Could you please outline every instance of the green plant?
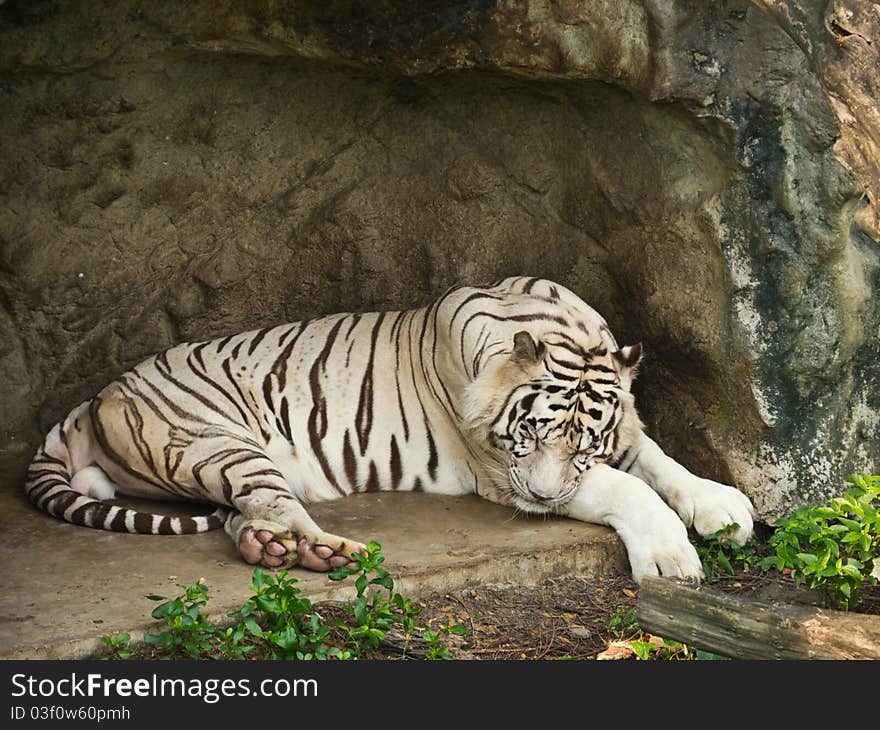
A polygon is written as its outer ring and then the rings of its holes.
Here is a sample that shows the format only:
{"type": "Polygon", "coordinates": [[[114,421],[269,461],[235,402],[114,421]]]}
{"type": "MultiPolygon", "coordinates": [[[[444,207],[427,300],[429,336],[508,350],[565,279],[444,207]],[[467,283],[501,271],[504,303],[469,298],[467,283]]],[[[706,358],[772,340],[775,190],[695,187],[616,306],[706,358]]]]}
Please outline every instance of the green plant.
{"type": "Polygon", "coordinates": [[[212,648],[216,630],[199,611],[207,604],[207,587],[202,581],[186,586],[179,585],[185,591],[180,595],[170,600],[163,596],[153,595],[146,596],[149,600],[165,602],[156,607],[151,613],[152,617],[165,622],[167,629],[159,634],[146,634],[145,639],[147,644],[160,647],[171,656],[181,652],[192,658],[198,658],[212,648]]]}
{"type": "MultiPolygon", "coordinates": [[[[310,600],[302,595],[296,581],[285,569],[271,575],[256,567],[252,574],[250,586],[252,593],[239,610],[228,615],[233,624],[221,629],[208,622],[202,612],[208,601],[208,588],[202,581],[182,587],[183,593],[172,599],[156,595],[146,596],[150,600],[163,602],[152,611],[152,617],[165,623],[165,629],[158,634],[146,634],[145,641],[161,658],[218,656],[225,659],[261,658],[266,659],[350,659],[368,656],[380,649],[390,628],[399,626],[404,635],[403,656],[407,656],[409,643],[419,630],[417,619],[421,608],[395,591],[392,578],[382,566],[384,560],[379,543],[371,542],[364,553],[355,556],[354,566],[337,569],[330,574],[331,579],[340,580],[355,574],[356,598],[344,607],[349,619],[329,623],[325,621],[310,600]]],[[[468,631],[460,625],[448,625],[435,631],[424,630],[425,658],[448,659],[452,656],[443,642],[452,634],[464,635],[468,631]]],[[[128,634],[101,637],[110,650],[108,658],[125,659],[132,656],[128,634]]]]}
{"type": "Polygon", "coordinates": [[[381,553],[381,547],[377,542],[371,541],[363,552],[354,555],[354,567],[344,566],[333,571],[327,576],[332,580],[338,581],[354,575],[358,576],[355,582],[356,596],[354,601],[346,607],[353,620],[353,625],[347,627],[349,641],[357,652],[378,649],[385,638],[387,630],[397,619],[394,609],[393,580],[381,565],[385,558],[381,553]],[[368,586],[379,586],[385,588],[389,595],[377,590],[372,592],[372,597],[367,594],[368,586]]]}
{"type": "Polygon", "coordinates": [[[251,643],[246,643],[247,633],[245,625],[240,622],[232,626],[228,627],[217,635],[217,650],[222,659],[239,660],[247,658],[247,655],[255,650],[256,646],[251,643]]]}
{"type": "Polygon", "coordinates": [[[109,647],[110,653],[103,658],[107,659],[128,659],[132,653],[128,646],[130,639],[130,634],[122,632],[112,636],[102,636],[101,641],[109,647]]]}
{"type": "Polygon", "coordinates": [[[273,576],[258,568],[253,571],[250,587],[253,593],[239,611],[233,613],[229,616],[240,621],[231,636],[233,653],[236,647],[235,640],[241,641],[245,632],[261,640],[266,648],[265,659],[300,659],[325,658],[334,654],[325,644],[330,628],[322,625],[309,599],[301,596],[296,579],[289,577],[288,571],[282,570],[273,576]]]}
{"type": "Polygon", "coordinates": [[[422,636],[425,646],[425,659],[430,660],[448,660],[453,658],[451,653],[444,642],[451,635],[463,636],[469,635],[470,631],[464,626],[460,624],[452,624],[448,623],[435,631],[425,629],[422,636]]]}
{"type": "Polygon", "coordinates": [[[828,604],[838,609],[847,610],[858,603],[862,586],[878,582],[872,574],[876,556],[880,550],[880,476],[850,475],[847,480],[852,486],[844,491],[843,496],[832,498],[826,505],[801,507],[779,522],[769,542],[775,553],[762,561],[761,568],[790,569],[796,585],[804,583],[810,588],[817,588],[822,591],[828,604]]]}
{"type": "Polygon", "coordinates": [[[760,559],[757,553],[756,541],[753,536],[745,545],[741,545],[730,537],[740,526],[736,523],[732,523],[724,526],[719,530],[703,538],[693,541],[698,555],[701,560],[705,578],[711,582],[722,571],[730,575],[735,573],[737,568],[747,571],[753,566],[759,564],[760,559]]]}
{"type": "Polygon", "coordinates": [[[698,649],[677,641],[645,635],[640,631],[640,635],[646,640],[636,640],[629,643],[638,660],[685,660],[689,661],[696,660],[726,660],[727,658],[720,655],[698,649]]]}
{"type": "Polygon", "coordinates": [[[628,606],[618,606],[611,614],[599,620],[607,632],[616,636],[626,635],[630,635],[639,629],[635,608],[628,606]]]}
{"type": "MultiPolygon", "coordinates": [[[[371,541],[363,552],[354,555],[354,566],[342,566],[327,575],[332,580],[343,580],[353,575],[358,575],[355,582],[356,598],[347,608],[353,622],[346,626],[348,643],[357,654],[377,650],[385,639],[388,631],[394,624],[399,624],[404,636],[402,653],[405,658],[411,640],[417,628],[416,619],[421,609],[409,599],[394,591],[394,582],[389,573],[381,567],[384,560],[379,542],[371,541]]],[[[451,655],[448,649],[442,644],[442,640],[452,634],[463,635],[469,632],[462,625],[451,625],[434,632],[423,630],[422,638],[426,646],[425,659],[450,659],[451,655]]]]}

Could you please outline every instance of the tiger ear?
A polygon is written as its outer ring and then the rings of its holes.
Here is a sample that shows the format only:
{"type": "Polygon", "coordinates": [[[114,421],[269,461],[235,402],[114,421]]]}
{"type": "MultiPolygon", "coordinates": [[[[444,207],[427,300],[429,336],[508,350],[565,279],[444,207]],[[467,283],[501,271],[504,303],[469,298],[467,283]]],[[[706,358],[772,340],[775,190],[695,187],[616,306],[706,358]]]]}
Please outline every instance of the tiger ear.
{"type": "Polygon", "coordinates": [[[514,362],[523,367],[528,367],[536,364],[542,360],[545,352],[545,347],[543,343],[539,341],[535,341],[527,331],[520,331],[515,334],[512,356],[514,362]]]}
{"type": "Polygon", "coordinates": [[[621,386],[624,390],[629,390],[632,383],[636,375],[637,369],[643,355],[643,343],[639,343],[631,346],[625,346],[612,354],[618,374],[620,378],[621,386]]]}

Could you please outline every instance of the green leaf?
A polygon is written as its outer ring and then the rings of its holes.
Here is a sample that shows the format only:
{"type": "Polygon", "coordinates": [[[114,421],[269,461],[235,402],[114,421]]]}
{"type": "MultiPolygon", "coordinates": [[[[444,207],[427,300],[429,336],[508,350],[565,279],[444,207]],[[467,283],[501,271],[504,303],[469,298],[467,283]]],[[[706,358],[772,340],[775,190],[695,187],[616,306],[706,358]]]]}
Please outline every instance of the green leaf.
{"type": "Polygon", "coordinates": [[[151,616],[155,619],[161,620],[179,614],[182,610],[183,606],[181,601],[177,599],[158,605],[151,613],[151,616]]]}
{"type": "Polygon", "coordinates": [[[151,594],[146,596],[147,599],[153,601],[159,601],[166,600],[166,597],[157,595],[155,594],[151,594]]]}
{"type": "Polygon", "coordinates": [[[330,580],[337,581],[344,580],[357,571],[354,570],[347,566],[341,566],[328,573],[327,575],[330,580]]]}
{"type": "Polygon", "coordinates": [[[256,596],[255,599],[257,607],[261,610],[268,613],[273,613],[277,611],[278,607],[278,603],[276,600],[272,599],[265,595],[261,594],[256,596]]]}
{"type": "Polygon", "coordinates": [[[252,574],[251,586],[253,590],[258,591],[266,584],[266,579],[270,577],[259,568],[255,568],[252,574]]]}
{"type": "Polygon", "coordinates": [[[292,627],[288,627],[288,628],[274,636],[272,640],[276,645],[285,650],[289,650],[299,645],[299,638],[296,630],[292,627]]]}
{"type": "Polygon", "coordinates": [[[632,641],[629,645],[633,650],[638,659],[643,660],[647,660],[650,658],[651,652],[654,647],[654,645],[648,642],[632,641]]]}
{"type": "Polygon", "coordinates": [[[367,597],[363,595],[359,595],[355,600],[353,604],[353,612],[356,622],[360,624],[365,623],[367,612],[367,603],[368,605],[367,597]]]}
{"type": "Polygon", "coordinates": [[[858,532],[860,531],[862,526],[860,522],[850,519],[843,517],[839,517],[838,520],[847,528],[853,531],[858,532]]]}
{"type": "Polygon", "coordinates": [[[377,577],[370,581],[370,584],[380,585],[389,591],[392,591],[394,587],[394,583],[392,577],[388,573],[384,573],[384,575],[377,577]]]}

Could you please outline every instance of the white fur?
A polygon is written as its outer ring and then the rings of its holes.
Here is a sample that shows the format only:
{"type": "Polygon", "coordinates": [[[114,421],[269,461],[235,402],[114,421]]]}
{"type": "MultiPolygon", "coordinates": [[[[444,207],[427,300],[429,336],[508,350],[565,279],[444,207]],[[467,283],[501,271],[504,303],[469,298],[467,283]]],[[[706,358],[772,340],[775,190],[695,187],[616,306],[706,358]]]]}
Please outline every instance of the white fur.
{"type": "Polygon", "coordinates": [[[628,472],[650,484],[677,513],[686,527],[693,526],[702,537],[711,534],[734,522],[740,526],[730,537],[743,545],[752,534],[755,512],[750,500],[741,492],[734,488],[693,474],[680,464],[666,455],[654,441],[642,432],[636,445],[637,451],[628,472]]]}
{"type": "Polygon", "coordinates": [[[660,575],[694,579],[702,578],[701,561],[689,540],[683,523],[650,486],[640,479],[602,464],[596,466],[584,473],[579,489],[565,508],[564,513],[575,519],[611,526],[616,530],[628,552],[633,579],[639,583],[645,575],[660,575]]]}
{"type": "Polygon", "coordinates": [[[70,485],[72,489],[86,496],[99,500],[107,500],[115,498],[116,485],[112,483],[101,468],[93,465],[79,470],[71,479],[70,485]]]}

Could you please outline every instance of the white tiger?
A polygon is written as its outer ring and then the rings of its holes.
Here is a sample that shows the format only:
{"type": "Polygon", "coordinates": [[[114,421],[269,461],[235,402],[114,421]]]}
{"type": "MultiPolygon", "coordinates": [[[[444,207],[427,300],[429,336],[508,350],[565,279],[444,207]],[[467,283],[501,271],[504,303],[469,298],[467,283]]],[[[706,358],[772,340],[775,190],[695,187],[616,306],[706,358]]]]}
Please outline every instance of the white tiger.
{"type": "Polygon", "coordinates": [[[630,390],[642,346],[619,348],[601,316],[568,289],[546,280],[516,276],[484,288],[454,287],[426,308],[398,312],[339,314],[175,347],[145,360],[76,408],[50,431],[29,468],[25,487],[30,500],[48,512],[75,524],[117,531],[168,534],[200,532],[224,525],[245,561],[274,569],[296,564],[319,571],[347,564],[362,543],[322,531],[304,505],[364,491],[405,490],[457,494],[472,493],[532,513],[554,513],[614,527],[626,546],[635,581],[652,573],[700,579],[702,566],[685,528],[691,525],[703,536],[737,522],[736,540],[743,543],[752,532],[754,511],[749,499],[735,488],[697,477],[669,457],[643,431],[630,390]],[[161,517],[106,502],[118,494],[219,504],[215,513],[200,517],[161,517]]]}

